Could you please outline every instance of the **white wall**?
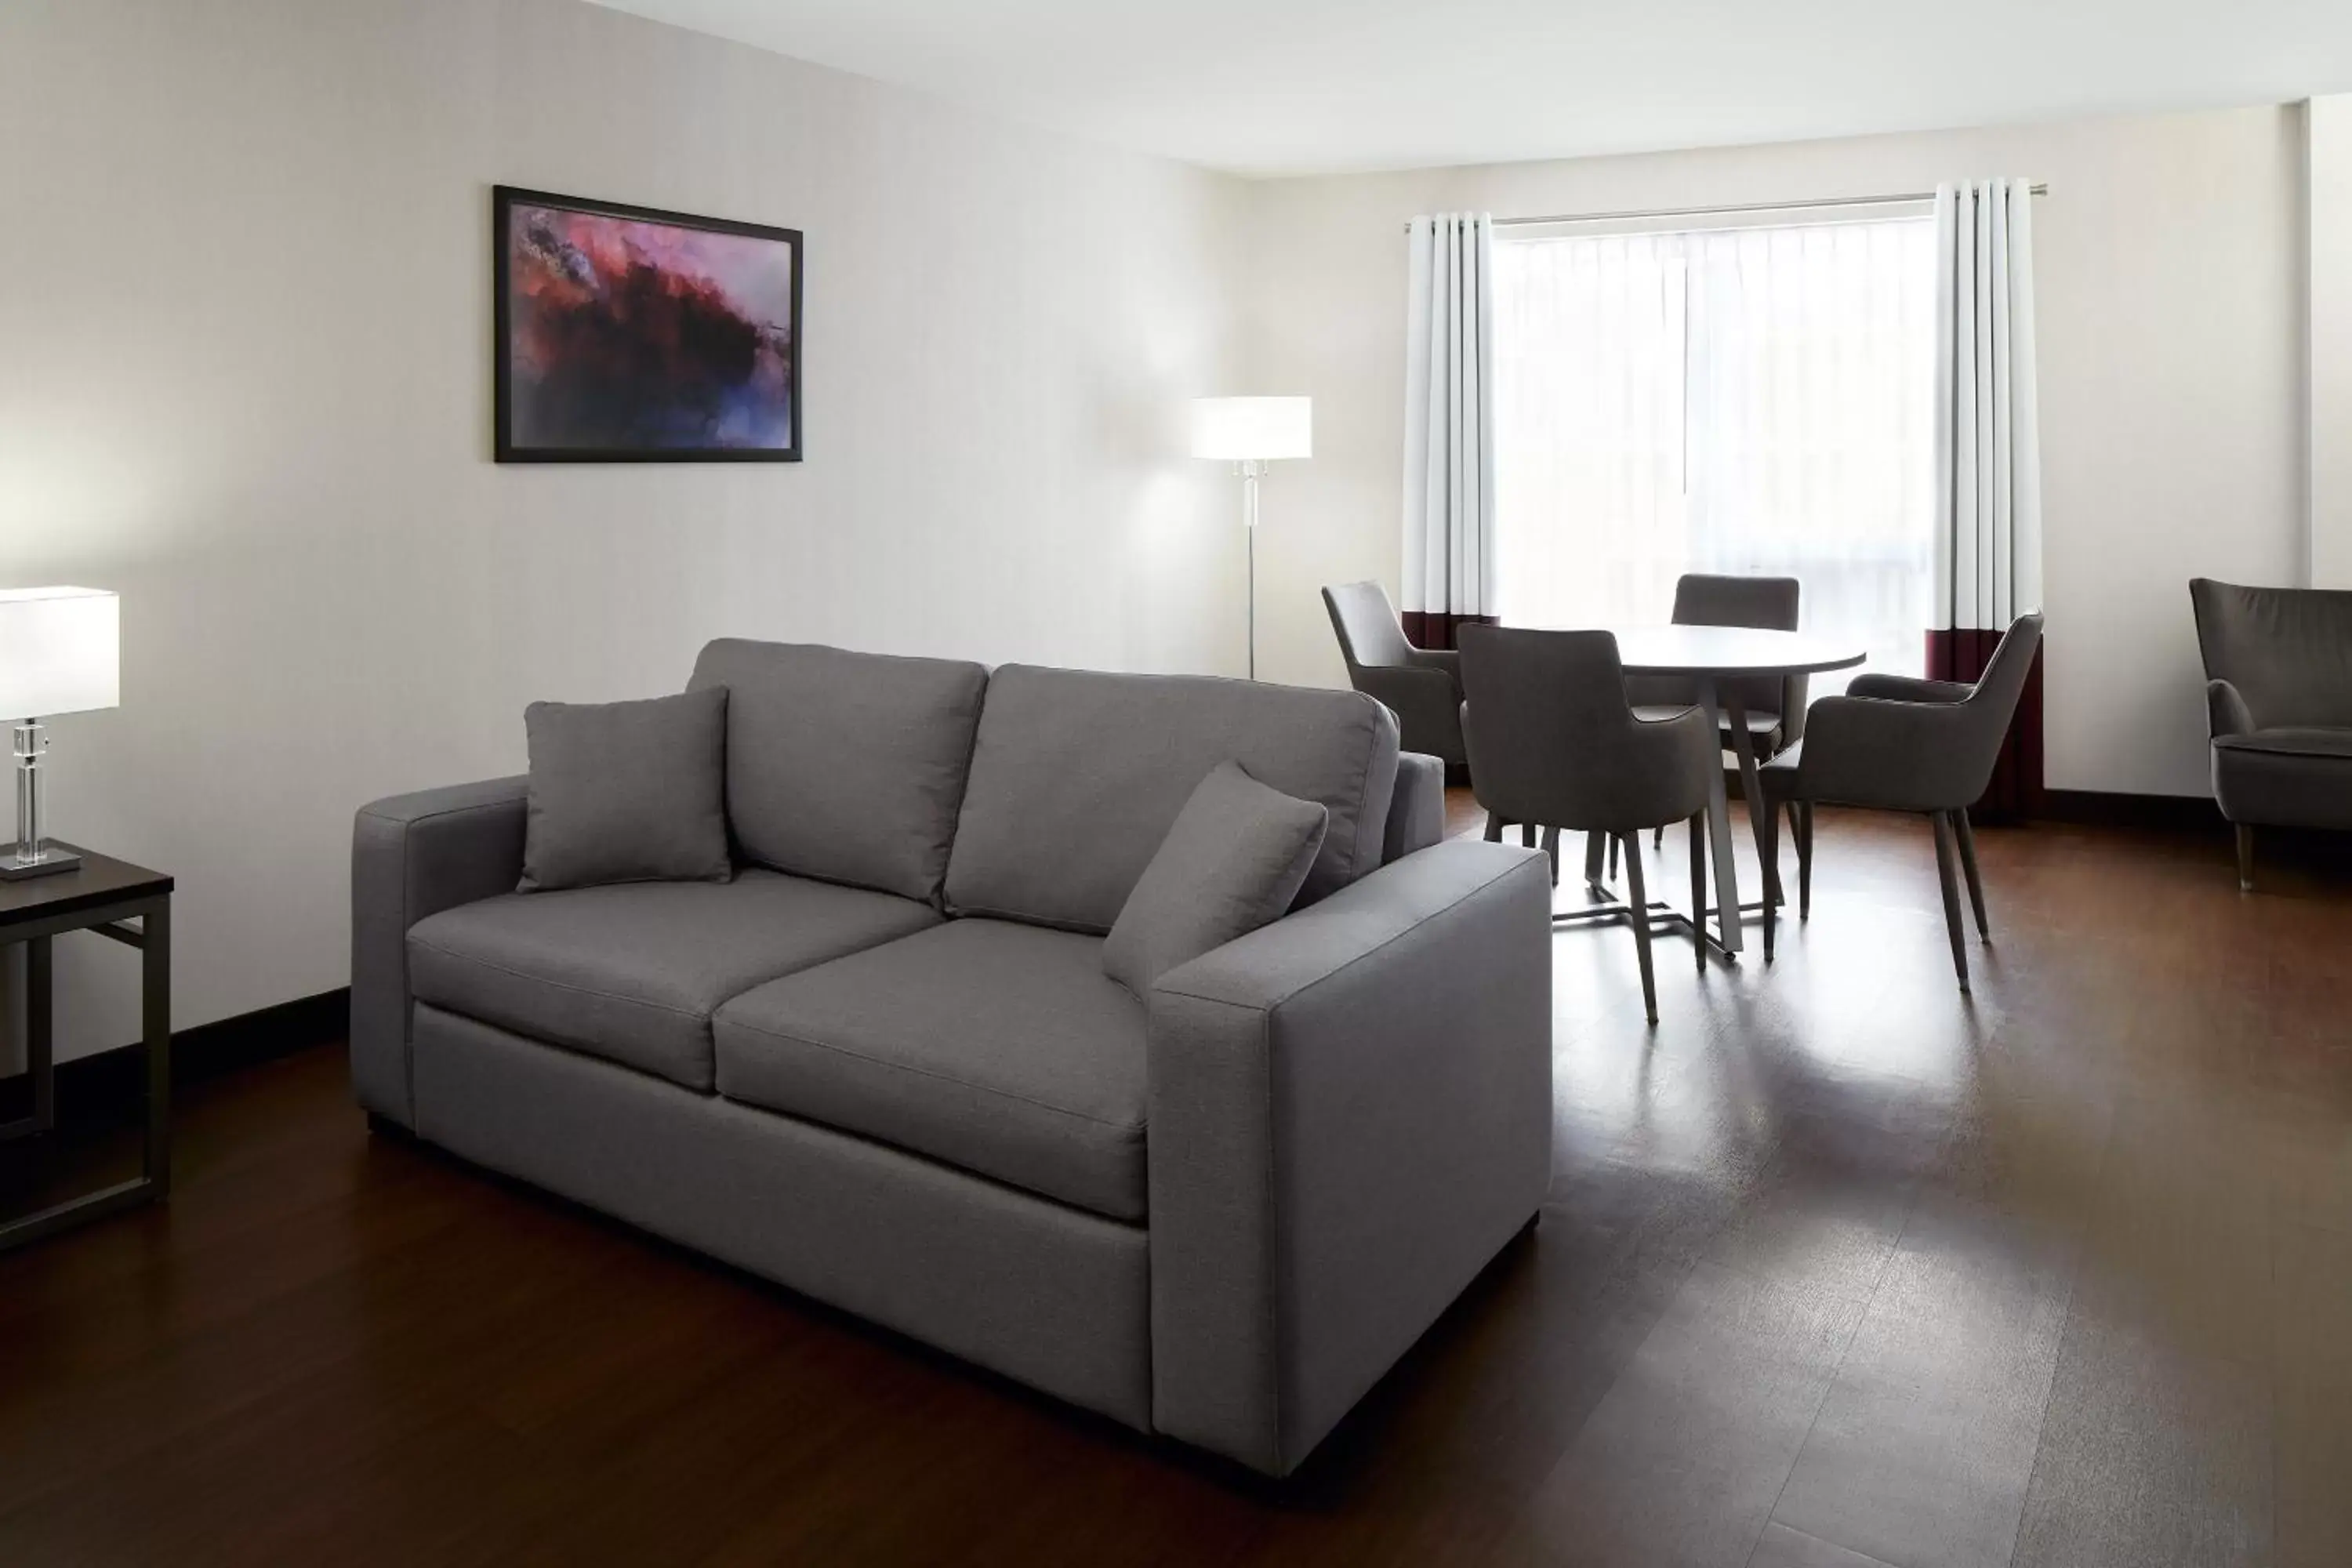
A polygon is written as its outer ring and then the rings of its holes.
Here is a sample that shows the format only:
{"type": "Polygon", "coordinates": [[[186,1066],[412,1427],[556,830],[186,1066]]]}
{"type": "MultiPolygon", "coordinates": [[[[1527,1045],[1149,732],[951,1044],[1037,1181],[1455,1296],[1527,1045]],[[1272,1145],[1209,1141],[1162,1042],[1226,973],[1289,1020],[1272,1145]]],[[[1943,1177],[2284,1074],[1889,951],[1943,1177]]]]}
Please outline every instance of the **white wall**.
{"type": "MultiPolygon", "coordinates": [[[[568,0],[14,0],[0,8],[0,583],[87,582],[124,595],[123,707],[55,722],[54,831],[177,874],[176,1023],[186,1026],[343,984],[350,814],[383,793],[520,770],[524,703],[676,690],[704,639],[729,633],[1002,660],[1238,672],[1242,544],[1225,478],[1181,456],[1181,400],[1235,387],[1227,359],[1244,194],[1238,182],[990,121],[912,94],[568,0]],[[489,461],[488,186],[498,182],[801,227],[806,234],[806,461],[799,465],[498,468],[489,461]]],[[[80,940],[60,944],[62,1030],[73,1053],[131,1037],[136,955],[80,940]]]]}
{"type": "Polygon", "coordinates": [[[1267,183],[1254,187],[1249,331],[1255,387],[1316,397],[1316,458],[1277,468],[1266,489],[1261,549],[1261,670],[1276,679],[1336,682],[1342,670],[1315,590],[1325,582],[1399,577],[1405,219],[1418,212],[1480,208],[1507,217],[1916,192],[1954,177],[2023,174],[2051,184],[2035,214],[2046,525],[2048,783],[2054,788],[2194,795],[2207,790],[2202,691],[2186,585],[2198,574],[2256,583],[2297,583],[2305,577],[2301,132],[2295,110],[2268,109],[1697,152],[1267,183]]]}
{"type": "Polygon", "coordinates": [[[2307,146],[2309,328],[2310,584],[2322,588],[2352,589],[2352,94],[2315,98],[2306,104],[2307,146]]]}

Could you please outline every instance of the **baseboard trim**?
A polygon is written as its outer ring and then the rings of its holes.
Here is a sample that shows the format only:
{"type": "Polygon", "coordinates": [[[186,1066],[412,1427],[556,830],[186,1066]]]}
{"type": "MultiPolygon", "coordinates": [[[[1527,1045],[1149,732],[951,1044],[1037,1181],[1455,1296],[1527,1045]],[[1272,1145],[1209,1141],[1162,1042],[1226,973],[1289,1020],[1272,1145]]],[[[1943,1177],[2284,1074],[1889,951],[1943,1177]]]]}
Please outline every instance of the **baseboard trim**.
{"type": "Polygon", "coordinates": [[[2043,809],[2036,814],[2041,819],[2074,825],[2124,826],[2177,832],[2220,835],[2228,832],[2228,824],[2210,797],[2183,796],[2053,789],[2046,791],[2043,809]]]}
{"type": "MultiPolygon", "coordinates": [[[[340,988],[174,1032],[171,1045],[174,1089],[194,1085],[257,1064],[348,1037],[350,988],[340,988]]],[[[61,1125],[113,1120],[143,1096],[142,1063],[138,1047],[129,1044],[62,1063],[57,1068],[57,1103],[61,1125]]],[[[15,1109],[19,1099],[29,1100],[29,1079],[21,1074],[0,1081],[0,1121],[20,1112],[15,1109]]]]}

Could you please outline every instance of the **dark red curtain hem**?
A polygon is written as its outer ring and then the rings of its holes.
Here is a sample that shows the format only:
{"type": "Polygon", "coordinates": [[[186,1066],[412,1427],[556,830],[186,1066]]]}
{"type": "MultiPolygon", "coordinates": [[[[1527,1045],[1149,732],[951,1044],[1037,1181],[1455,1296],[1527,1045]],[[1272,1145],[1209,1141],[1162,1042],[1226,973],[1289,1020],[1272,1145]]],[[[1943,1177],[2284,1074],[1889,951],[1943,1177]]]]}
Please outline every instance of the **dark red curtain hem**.
{"type": "MultiPolygon", "coordinates": [[[[2043,759],[2043,650],[2038,648],[2001,753],[1985,794],[1971,810],[1972,818],[1994,822],[2014,822],[2045,815],[2047,807],[2043,759]]],[[[1981,675],[2004,633],[1993,628],[1951,628],[1927,632],[1927,675],[1933,679],[1974,682],[1981,675]]]]}
{"type": "Polygon", "coordinates": [[[1399,615],[1406,639],[1417,648],[1441,650],[1455,648],[1455,628],[1465,624],[1492,624],[1496,617],[1486,616],[1465,616],[1448,613],[1405,610],[1399,615]]]}

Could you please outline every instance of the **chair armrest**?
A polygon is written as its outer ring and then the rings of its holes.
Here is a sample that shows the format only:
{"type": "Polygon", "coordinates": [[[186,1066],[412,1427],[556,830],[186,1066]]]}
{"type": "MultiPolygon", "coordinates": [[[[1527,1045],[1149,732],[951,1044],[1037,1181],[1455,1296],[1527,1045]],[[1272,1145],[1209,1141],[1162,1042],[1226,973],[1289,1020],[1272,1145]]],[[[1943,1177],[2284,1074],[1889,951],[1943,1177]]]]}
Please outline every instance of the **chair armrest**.
{"type": "Polygon", "coordinates": [[[2259,728],[2242,694],[2227,679],[2214,679],[2208,681],[2206,689],[2210,738],[2251,733],[2259,728]]]}
{"type": "Polygon", "coordinates": [[[1853,697],[1911,702],[1954,703],[1964,701],[1973,693],[1973,687],[1966,683],[1917,679],[1881,673],[1866,673],[1853,679],[1845,694],[1853,697]]]}
{"type": "Polygon", "coordinates": [[[1361,668],[1354,676],[1356,688],[1389,707],[1398,718],[1402,748],[1454,762],[1464,761],[1459,718],[1460,695],[1455,676],[1442,669],[1412,665],[1361,668]]]}
{"type": "Polygon", "coordinates": [[[1983,794],[1998,754],[2002,732],[1981,735],[1990,713],[1981,707],[1944,701],[1912,702],[1836,695],[1816,700],[1810,707],[1796,788],[1806,800],[1921,812],[1966,808],[1983,794]]]}
{"type": "Polygon", "coordinates": [[[518,776],[391,797],[362,806],[355,816],[352,847],[351,1061],[354,1095],[363,1108],[413,1126],[409,1068],[410,1005],[405,939],[412,924],[444,909],[514,890],[523,866],[528,778],[518,776]]]}
{"type": "Polygon", "coordinates": [[[1148,1155],[1154,1427],[1275,1475],[1290,1471],[1542,1205],[1550,1177],[1550,884],[1545,858],[1519,847],[1458,839],[1408,856],[1315,904],[1168,973],[1150,994],[1148,1155]]]}
{"type": "Polygon", "coordinates": [[[1434,669],[1446,674],[1454,682],[1458,693],[1460,681],[1460,657],[1457,649],[1425,649],[1415,647],[1409,650],[1411,663],[1413,668],[1434,669]]]}

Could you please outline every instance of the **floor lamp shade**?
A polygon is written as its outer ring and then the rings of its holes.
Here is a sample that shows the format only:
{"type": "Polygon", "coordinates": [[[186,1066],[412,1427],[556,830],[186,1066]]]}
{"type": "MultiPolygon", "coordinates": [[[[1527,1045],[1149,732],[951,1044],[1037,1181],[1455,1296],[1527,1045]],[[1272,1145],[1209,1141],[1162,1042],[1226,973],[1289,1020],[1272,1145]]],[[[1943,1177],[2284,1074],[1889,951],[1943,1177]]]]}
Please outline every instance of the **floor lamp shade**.
{"type": "Polygon", "coordinates": [[[1258,461],[1302,458],[1311,457],[1311,398],[1304,396],[1241,396],[1196,399],[1193,405],[1192,456],[1202,458],[1237,461],[1258,461]]]}
{"type": "Polygon", "coordinates": [[[1247,541],[1249,633],[1246,670],[1251,679],[1255,679],[1255,542],[1258,516],[1258,487],[1267,462],[1311,457],[1311,398],[1304,396],[1241,396],[1196,399],[1193,404],[1192,450],[1194,458],[1233,462],[1243,482],[1243,519],[1247,541]]]}
{"type": "Polygon", "coordinates": [[[119,599],[112,592],[67,586],[0,590],[0,720],[33,719],[119,706],[119,599]]]}

